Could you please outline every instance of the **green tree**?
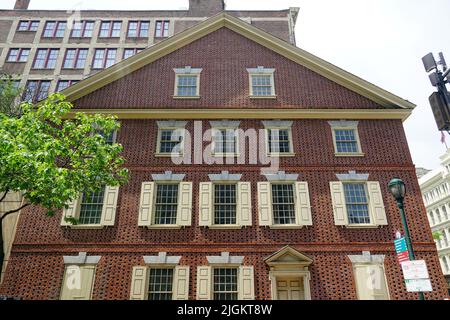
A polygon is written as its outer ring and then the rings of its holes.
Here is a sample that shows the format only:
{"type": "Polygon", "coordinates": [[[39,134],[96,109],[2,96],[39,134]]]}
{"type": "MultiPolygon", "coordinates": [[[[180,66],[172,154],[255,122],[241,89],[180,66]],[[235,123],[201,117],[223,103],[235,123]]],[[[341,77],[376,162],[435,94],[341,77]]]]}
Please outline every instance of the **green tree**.
{"type": "Polygon", "coordinates": [[[0,76],[0,112],[8,116],[12,117],[16,117],[20,116],[21,112],[20,105],[17,98],[21,95],[22,91],[18,86],[16,86],[12,76],[4,74],[0,76]]]}
{"type": "MultiPolygon", "coordinates": [[[[21,205],[3,213],[0,217],[0,233],[1,233],[4,219],[9,215],[19,211],[31,205],[36,205],[45,208],[48,216],[53,216],[56,210],[65,207],[68,202],[78,197],[80,192],[91,192],[100,190],[104,185],[117,186],[126,182],[128,177],[128,170],[123,167],[125,161],[120,155],[123,148],[120,144],[108,143],[106,137],[119,128],[119,124],[114,117],[101,115],[89,115],[82,113],[76,113],[72,118],[68,115],[72,107],[71,103],[65,101],[65,97],[59,94],[53,94],[43,101],[36,105],[27,102],[20,104],[20,116],[12,116],[7,112],[0,112],[0,203],[5,200],[7,194],[11,192],[21,192],[23,199],[21,205]]],[[[3,240],[4,235],[0,234],[0,269],[4,259],[3,240]]],[[[69,222],[76,224],[76,218],[69,218],[69,222]]]]}

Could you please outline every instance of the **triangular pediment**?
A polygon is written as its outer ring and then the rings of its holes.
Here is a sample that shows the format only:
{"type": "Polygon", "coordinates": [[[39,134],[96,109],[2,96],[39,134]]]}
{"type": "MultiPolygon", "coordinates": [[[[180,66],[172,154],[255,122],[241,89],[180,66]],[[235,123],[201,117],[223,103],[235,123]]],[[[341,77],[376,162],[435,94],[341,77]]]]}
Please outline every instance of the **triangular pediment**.
{"type": "Polygon", "coordinates": [[[281,249],[265,259],[266,264],[270,266],[283,265],[301,265],[306,266],[310,265],[313,261],[312,259],[293,248],[289,246],[286,246],[281,249]]]}
{"type": "Polygon", "coordinates": [[[372,101],[386,108],[394,109],[398,108],[413,109],[415,105],[354,75],[339,68],[256,27],[226,13],[221,13],[146,49],[139,53],[87,78],[62,91],[69,101],[74,101],[83,97],[156,61],[222,28],[226,28],[318,74],[323,77],[372,101]]]}

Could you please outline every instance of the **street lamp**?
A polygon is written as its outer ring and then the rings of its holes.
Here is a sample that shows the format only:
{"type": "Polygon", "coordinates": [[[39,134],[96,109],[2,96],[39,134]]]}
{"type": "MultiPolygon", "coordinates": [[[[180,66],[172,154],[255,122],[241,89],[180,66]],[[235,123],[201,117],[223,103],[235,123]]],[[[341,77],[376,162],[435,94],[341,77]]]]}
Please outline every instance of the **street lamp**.
{"type": "MultiPolygon", "coordinates": [[[[393,178],[388,184],[388,189],[395,199],[397,203],[398,208],[399,208],[403,226],[405,235],[405,240],[409,254],[409,258],[411,261],[415,260],[415,256],[411,242],[409,231],[404,209],[404,200],[406,189],[404,182],[399,178],[393,178]]],[[[424,301],[424,294],[421,292],[419,292],[419,299],[424,301]]]]}

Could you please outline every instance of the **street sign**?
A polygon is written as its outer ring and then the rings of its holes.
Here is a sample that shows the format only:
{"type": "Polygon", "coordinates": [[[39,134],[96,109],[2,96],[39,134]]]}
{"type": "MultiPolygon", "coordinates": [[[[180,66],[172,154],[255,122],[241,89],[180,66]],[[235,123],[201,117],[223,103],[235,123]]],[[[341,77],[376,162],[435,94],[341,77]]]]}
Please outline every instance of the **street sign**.
{"type": "Polygon", "coordinates": [[[430,279],[414,279],[410,280],[405,280],[406,288],[408,292],[430,292],[432,291],[432,287],[430,279]]]}
{"type": "Polygon", "coordinates": [[[401,263],[405,261],[409,261],[409,251],[405,251],[397,254],[398,262],[401,263]]]}
{"type": "Polygon", "coordinates": [[[413,261],[406,261],[401,263],[402,268],[405,280],[427,279],[430,277],[428,273],[426,264],[424,260],[415,260],[413,261]]]}
{"type": "Polygon", "coordinates": [[[402,252],[407,251],[407,249],[406,242],[404,237],[394,240],[394,242],[395,248],[397,253],[401,253],[402,252]]]}

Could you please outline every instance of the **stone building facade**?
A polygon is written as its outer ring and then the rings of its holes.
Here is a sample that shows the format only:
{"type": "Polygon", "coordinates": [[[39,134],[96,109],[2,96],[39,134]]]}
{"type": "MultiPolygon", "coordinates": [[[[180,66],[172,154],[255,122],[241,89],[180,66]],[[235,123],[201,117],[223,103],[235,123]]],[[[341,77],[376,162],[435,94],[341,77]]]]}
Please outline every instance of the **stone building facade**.
{"type": "Polygon", "coordinates": [[[429,224],[432,230],[439,238],[435,240],[442,269],[450,291],[450,183],[449,179],[450,175],[450,151],[448,150],[440,157],[441,165],[420,178],[419,182],[427,212],[429,224]]]}

